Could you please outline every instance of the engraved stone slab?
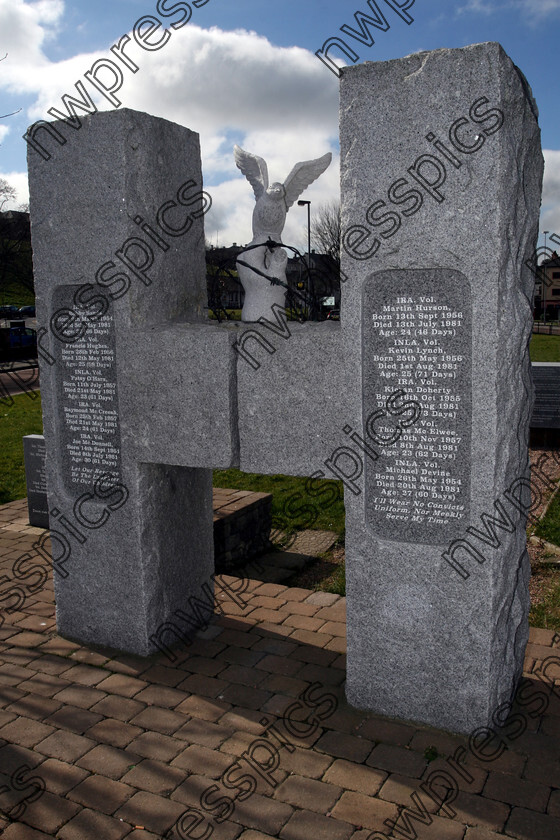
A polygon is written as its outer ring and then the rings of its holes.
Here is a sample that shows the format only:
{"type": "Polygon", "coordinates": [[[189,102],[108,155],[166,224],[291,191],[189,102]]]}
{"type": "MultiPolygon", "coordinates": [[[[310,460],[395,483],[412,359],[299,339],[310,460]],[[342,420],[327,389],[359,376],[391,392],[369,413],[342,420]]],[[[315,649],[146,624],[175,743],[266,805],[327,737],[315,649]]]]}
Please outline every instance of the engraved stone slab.
{"type": "Polygon", "coordinates": [[[346,693],[350,703],[383,714],[464,732],[490,724],[494,710],[513,695],[520,676],[528,634],[529,574],[524,515],[503,495],[513,482],[528,479],[528,434],[532,395],[528,347],[534,279],[524,263],[535,251],[543,167],[536,107],[526,80],[497,43],[413,54],[402,59],[345,67],[341,79],[341,124],[342,270],[347,276],[341,304],[348,426],[377,451],[377,460],[364,457],[363,493],[346,493],[347,665],[346,693]],[[405,415],[368,422],[369,414],[385,404],[376,395],[401,391],[418,402],[422,415],[394,444],[376,445],[368,431],[388,436],[405,415]],[[449,564],[450,547],[467,572],[464,578],[449,564]]]}
{"type": "Polygon", "coordinates": [[[46,453],[44,435],[28,435],[23,437],[25,473],[26,479],[29,520],[31,526],[48,529],[49,525],[49,514],[47,492],[47,484],[45,467],[46,461],[46,453]]]}
{"type": "Polygon", "coordinates": [[[371,413],[364,415],[364,427],[368,438],[384,447],[384,456],[375,461],[365,457],[366,515],[369,529],[382,538],[436,545],[459,535],[468,523],[470,508],[470,454],[472,411],[471,358],[472,348],[470,284],[461,272],[449,270],[411,270],[394,270],[371,275],[363,286],[363,379],[364,413],[371,407],[393,401],[395,411],[404,408],[407,400],[415,400],[421,407],[420,417],[408,427],[407,433],[388,446],[395,430],[371,413]],[[403,391],[399,400],[391,396],[397,391],[403,391]]]}
{"type": "Polygon", "coordinates": [[[560,363],[532,363],[532,370],[535,389],[535,402],[531,422],[531,428],[560,428],[560,363]]]}
{"type": "MultiPolygon", "coordinates": [[[[99,475],[108,474],[117,482],[120,477],[120,463],[121,457],[119,411],[117,389],[113,303],[108,301],[106,315],[89,322],[87,330],[77,330],[77,340],[68,343],[56,342],[55,347],[57,390],[60,415],[58,447],[63,464],[63,471],[67,492],[74,493],[90,489],[99,475]]],[[[62,313],[57,318],[64,318],[73,306],[75,286],[66,286],[57,288],[52,296],[55,311],[62,313]]]]}

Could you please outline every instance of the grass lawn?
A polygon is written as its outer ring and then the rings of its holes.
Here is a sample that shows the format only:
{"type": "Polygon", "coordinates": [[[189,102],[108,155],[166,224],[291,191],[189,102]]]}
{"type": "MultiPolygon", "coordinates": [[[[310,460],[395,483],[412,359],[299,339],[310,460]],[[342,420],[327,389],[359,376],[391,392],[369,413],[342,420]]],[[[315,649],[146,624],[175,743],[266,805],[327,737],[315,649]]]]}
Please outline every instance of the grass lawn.
{"type": "Polygon", "coordinates": [[[310,488],[311,494],[306,491],[306,478],[278,475],[249,474],[235,470],[214,470],[213,486],[269,493],[273,494],[272,512],[274,530],[289,532],[311,528],[334,531],[341,537],[344,533],[345,523],[344,506],[342,494],[342,482],[331,480],[315,480],[310,488]]]}
{"type": "Polygon", "coordinates": [[[535,535],[560,547],[560,492],[558,492],[552,501],[543,519],[539,521],[535,529],[535,535]]]}
{"type": "Polygon", "coordinates": [[[530,345],[530,349],[531,361],[536,362],[560,362],[560,335],[549,335],[533,334],[530,345]]]}
{"type": "Polygon", "coordinates": [[[550,567],[540,573],[547,590],[543,599],[537,604],[531,608],[529,615],[529,622],[531,626],[560,632],[560,585],[559,574],[557,568],[550,567]]]}
{"type": "Polygon", "coordinates": [[[23,452],[23,436],[30,434],[42,434],[41,398],[37,391],[35,400],[26,394],[22,394],[11,397],[4,397],[0,403],[0,505],[27,496],[25,478],[23,452]],[[8,404],[12,399],[14,404],[8,404]]]}

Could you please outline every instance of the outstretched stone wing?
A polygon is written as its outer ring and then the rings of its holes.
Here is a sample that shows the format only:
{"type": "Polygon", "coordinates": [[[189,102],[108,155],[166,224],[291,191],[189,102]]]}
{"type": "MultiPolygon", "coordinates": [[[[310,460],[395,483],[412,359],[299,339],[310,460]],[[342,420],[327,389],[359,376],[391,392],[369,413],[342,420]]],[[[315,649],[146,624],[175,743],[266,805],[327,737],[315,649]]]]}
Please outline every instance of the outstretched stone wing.
{"type": "Polygon", "coordinates": [[[327,169],[331,162],[333,155],[329,152],[320,158],[314,160],[297,163],[288,176],[284,184],[285,190],[285,199],[286,207],[288,210],[310,184],[311,184],[327,169]]]}
{"type": "Polygon", "coordinates": [[[269,185],[267,164],[264,159],[246,151],[237,145],[234,145],[234,158],[237,166],[245,176],[253,188],[257,201],[265,192],[269,185]]]}

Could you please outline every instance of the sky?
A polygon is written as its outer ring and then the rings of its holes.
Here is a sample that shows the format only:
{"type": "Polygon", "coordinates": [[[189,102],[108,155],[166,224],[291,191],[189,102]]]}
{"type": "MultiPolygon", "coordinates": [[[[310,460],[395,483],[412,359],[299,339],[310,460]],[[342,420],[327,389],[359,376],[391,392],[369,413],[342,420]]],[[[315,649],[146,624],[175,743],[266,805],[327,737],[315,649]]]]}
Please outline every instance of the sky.
{"type": "MultiPolygon", "coordinates": [[[[16,188],[17,198],[3,209],[27,203],[26,142],[21,138],[30,124],[40,119],[52,119],[48,109],[55,108],[66,113],[61,97],[66,94],[78,97],[76,83],[82,84],[99,110],[112,110],[117,107],[87,82],[85,75],[96,60],[111,56],[110,50],[143,16],[152,15],[163,23],[150,40],[165,39],[157,50],[147,51],[132,40],[125,50],[139,69],[134,73],[124,70],[124,81],[117,95],[122,105],[179,123],[200,133],[205,188],[212,194],[213,206],[205,218],[207,239],[215,245],[244,244],[251,240],[252,190],[235,166],[232,149],[235,143],[267,160],[271,181],[284,181],[295,163],[333,152],[333,162],[324,175],[304,193],[314,212],[320,205],[339,198],[338,109],[338,77],[315,54],[329,37],[343,37],[341,26],[357,27],[355,12],[373,13],[366,0],[188,0],[0,0],[0,57],[7,55],[0,63],[0,115],[19,112],[0,120],[0,176],[16,188]]],[[[528,79],[539,107],[545,165],[540,245],[544,229],[560,235],[560,125],[558,43],[560,0],[376,0],[389,25],[387,32],[373,30],[375,42],[370,46],[348,38],[358,55],[358,62],[391,60],[420,51],[497,40],[528,79]],[[394,7],[404,7],[400,16],[394,7]]],[[[295,206],[288,216],[283,240],[305,248],[307,218],[306,209],[295,206]]]]}

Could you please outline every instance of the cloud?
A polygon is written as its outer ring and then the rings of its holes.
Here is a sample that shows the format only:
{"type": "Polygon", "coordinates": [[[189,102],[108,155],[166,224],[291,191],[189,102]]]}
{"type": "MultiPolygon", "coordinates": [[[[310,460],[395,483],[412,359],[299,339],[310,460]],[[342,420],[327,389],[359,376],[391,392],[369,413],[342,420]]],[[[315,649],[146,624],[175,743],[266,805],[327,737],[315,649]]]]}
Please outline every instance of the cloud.
{"type": "MultiPolygon", "coordinates": [[[[258,33],[242,30],[227,32],[216,27],[206,30],[192,22],[178,31],[170,29],[171,39],[156,52],[147,52],[132,39],[124,53],[140,67],[136,74],[123,67],[124,82],[117,95],[124,106],[162,117],[200,132],[204,179],[215,203],[206,220],[209,238],[219,229],[220,242],[251,240],[251,219],[254,201],[251,188],[235,166],[232,151],[235,142],[267,159],[272,180],[283,180],[296,162],[320,156],[330,150],[336,154],[338,143],[338,81],[311,52],[297,47],[277,47],[258,33]]],[[[52,61],[44,54],[44,44],[62,22],[63,4],[57,0],[43,0],[35,4],[14,0],[9,9],[3,5],[0,12],[0,31],[8,32],[12,45],[5,73],[0,73],[0,85],[13,94],[33,96],[26,113],[30,123],[40,119],[53,119],[47,112],[53,107],[66,114],[61,98],[65,94],[80,98],[75,83],[82,82],[99,110],[112,110],[114,106],[83,77],[97,59],[111,56],[110,48],[124,33],[118,31],[106,50],[81,54],[59,61],[52,61]]],[[[307,195],[313,202],[331,199],[338,194],[338,173],[335,165],[307,195]]],[[[303,240],[303,212],[296,207],[288,218],[287,235],[303,240]]],[[[75,141],[77,133],[70,127],[64,130],[70,141],[75,141]]]]}
{"type": "Polygon", "coordinates": [[[462,14],[470,12],[484,14],[486,16],[504,11],[508,9],[519,9],[525,16],[529,16],[535,23],[554,13],[560,11],[560,0],[469,0],[466,4],[457,8],[457,14],[462,14]]]}

